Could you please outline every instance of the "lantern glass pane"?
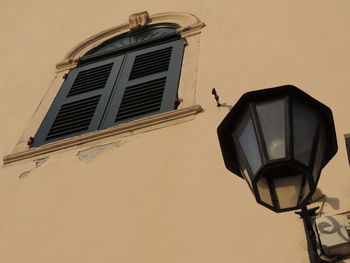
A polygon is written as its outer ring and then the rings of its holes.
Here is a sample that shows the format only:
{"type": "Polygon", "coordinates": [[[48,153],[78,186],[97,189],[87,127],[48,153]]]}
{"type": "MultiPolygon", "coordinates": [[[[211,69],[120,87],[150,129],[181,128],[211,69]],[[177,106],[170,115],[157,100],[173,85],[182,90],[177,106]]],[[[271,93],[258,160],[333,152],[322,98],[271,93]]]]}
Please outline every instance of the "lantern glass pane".
{"type": "Polygon", "coordinates": [[[259,150],[256,136],[252,120],[250,116],[249,112],[246,112],[244,116],[238,126],[235,132],[241,147],[248,162],[251,170],[254,175],[261,165],[262,164],[259,150]]]}
{"type": "Polygon", "coordinates": [[[284,158],[286,156],[285,143],[285,99],[276,100],[260,103],[256,105],[256,108],[266,147],[269,159],[271,160],[280,158],[284,158]]]}
{"type": "Polygon", "coordinates": [[[249,184],[250,188],[252,188],[252,183],[249,175],[247,169],[244,168],[242,171],[242,173],[247,183],[249,184]]]}
{"type": "MultiPolygon", "coordinates": [[[[254,176],[247,170],[248,162],[244,157],[244,152],[243,154],[242,149],[239,145],[237,146],[235,142],[235,146],[235,147],[240,168],[241,174],[246,180],[250,187],[252,188],[252,179],[254,176]]],[[[236,139],[234,135],[233,141],[236,142],[237,141],[237,137],[236,139]]]]}
{"type": "Polygon", "coordinates": [[[306,105],[303,104],[298,101],[294,100],[293,103],[293,128],[294,150],[294,158],[309,167],[309,163],[315,135],[316,137],[317,121],[317,113],[312,109],[306,105]]]}
{"type": "Polygon", "coordinates": [[[326,145],[326,137],[324,125],[322,122],[320,130],[320,134],[318,142],[317,149],[316,153],[314,166],[313,171],[313,177],[315,184],[317,183],[318,179],[322,166],[322,162],[323,162],[326,145]]]}
{"type": "Polygon", "coordinates": [[[267,181],[265,177],[261,177],[257,183],[257,186],[259,194],[261,201],[271,206],[273,206],[273,204],[270,192],[267,181]]]}
{"type": "Polygon", "coordinates": [[[290,176],[280,177],[273,180],[275,188],[276,196],[279,203],[280,209],[289,208],[297,206],[298,201],[300,193],[302,180],[303,176],[301,175],[292,175],[290,176]]]}

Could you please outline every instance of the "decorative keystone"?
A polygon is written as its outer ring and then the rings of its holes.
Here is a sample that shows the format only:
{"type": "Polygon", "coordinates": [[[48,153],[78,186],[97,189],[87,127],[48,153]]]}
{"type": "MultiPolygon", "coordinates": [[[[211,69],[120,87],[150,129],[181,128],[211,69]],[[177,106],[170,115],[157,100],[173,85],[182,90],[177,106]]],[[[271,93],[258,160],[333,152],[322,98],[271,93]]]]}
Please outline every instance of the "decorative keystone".
{"type": "Polygon", "coordinates": [[[138,29],[139,28],[147,25],[150,21],[151,20],[149,15],[147,11],[142,12],[133,14],[132,13],[129,17],[129,24],[130,30],[138,29]]]}

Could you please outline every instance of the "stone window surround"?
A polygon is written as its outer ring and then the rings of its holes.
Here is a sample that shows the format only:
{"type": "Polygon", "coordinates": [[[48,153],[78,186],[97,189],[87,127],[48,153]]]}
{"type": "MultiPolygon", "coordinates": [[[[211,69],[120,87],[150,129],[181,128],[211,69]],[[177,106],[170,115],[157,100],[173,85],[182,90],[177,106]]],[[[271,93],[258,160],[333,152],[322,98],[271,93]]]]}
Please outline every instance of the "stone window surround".
{"type": "Polygon", "coordinates": [[[195,98],[200,37],[201,30],[205,25],[198,18],[191,14],[179,12],[169,12],[150,15],[146,11],[139,13],[133,14],[129,16],[129,23],[125,23],[108,29],[94,35],[77,45],[69,51],[61,61],[56,64],[56,75],[29,123],[11,154],[4,156],[3,161],[4,165],[22,160],[42,158],[53,152],[61,151],[67,148],[76,147],[83,144],[88,146],[97,141],[103,142],[108,138],[114,140],[132,134],[156,129],[186,121],[193,119],[195,115],[202,111],[201,105],[195,105],[195,98]],[[77,65],[78,59],[88,51],[109,39],[134,29],[147,25],[157,24],[159,23],[173,23],[180,26],[177,31],[186,42],[178,91],[179,98],[181,102],[178,109],[168,112],[140,119],[106,129],[93,132],[47,144],[34,148],[29,148],[28,141],[34,136],[50,107],[64,80],[64,75],[77,65]]]}

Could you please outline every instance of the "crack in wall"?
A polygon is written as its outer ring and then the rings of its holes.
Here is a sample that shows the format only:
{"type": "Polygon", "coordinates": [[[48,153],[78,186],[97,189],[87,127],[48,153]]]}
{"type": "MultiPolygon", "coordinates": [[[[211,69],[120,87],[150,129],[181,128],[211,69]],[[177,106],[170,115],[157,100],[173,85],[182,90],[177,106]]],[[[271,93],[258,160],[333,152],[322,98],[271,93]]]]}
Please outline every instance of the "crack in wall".
{"type": "Polygon", "coordinates": [[[46,157],[44,158],[40,158],[42,159],[35,160],[35,167],[38,168],[39,167],[46,162],[49,158],[50,157],[46,157]]]}
{"type": "Polygon", "coordinates": [[[20,180],[21,179],[29,175],[31,171],[32,170],[27,170],[29,171],[22,172],[19,176],[20,180]]]}

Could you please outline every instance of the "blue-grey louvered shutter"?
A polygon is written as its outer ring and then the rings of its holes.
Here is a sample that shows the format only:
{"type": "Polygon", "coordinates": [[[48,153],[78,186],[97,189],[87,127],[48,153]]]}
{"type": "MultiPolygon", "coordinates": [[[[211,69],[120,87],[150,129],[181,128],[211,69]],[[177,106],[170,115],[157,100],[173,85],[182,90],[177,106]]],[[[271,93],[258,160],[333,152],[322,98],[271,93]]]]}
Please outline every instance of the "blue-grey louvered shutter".
{"type": "Polygon", "coordinates": [[[99,127],[115,83],[121,68],[122,63],[125,56],[120,56],[86,65],[72,69],[69,73],[41,125],[35,137],[31,147],[35,147],[58,140],[97,130],[99,127]]]}
{"type": "Polygon", "coordinates": [[[177,93],[183,55],[184,45],[184,39],[178,40],[132,52],[127,54],[120,78],[116,84],[114,91],[101,128],[106,128],[126,122],[155,114],[161,113],[175,109],[175,104],[177,101],[177,93]]]}

